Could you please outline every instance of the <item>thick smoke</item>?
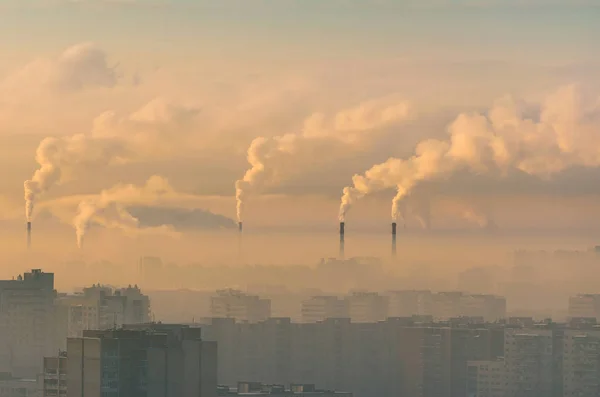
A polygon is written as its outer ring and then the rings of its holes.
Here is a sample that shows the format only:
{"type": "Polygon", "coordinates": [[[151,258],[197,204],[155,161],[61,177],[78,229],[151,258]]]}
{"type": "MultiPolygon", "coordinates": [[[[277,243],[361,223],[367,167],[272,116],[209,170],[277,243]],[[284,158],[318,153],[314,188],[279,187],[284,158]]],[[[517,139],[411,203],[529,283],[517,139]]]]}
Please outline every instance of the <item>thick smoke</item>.
{"type": "Polygon", "coordinates": [[[390,158],[385,162],[374,166],[362,175],[353,175],[353,185],[345,188],[342,196],[339,216],[342,221],[353,203],[367,194],[395,187],[397,191],[392,204],[392,219],[398,218],[401,203],[420,182],[447,178],[458,171],[467,170],[476,173],[495,173],[501,176],[512,170],[518,171],[543,178],[547,178],[570,167],[576,166],[595,167],[600,165],[600,136],[597,132],[600,125],[600,101],[594,100],[589,106],[577,86],[566,86],[551,95],[542,103],[537,118],[526,117],[521,107],[512,98],[504,98],[498,101],[487,114],[460,114],[448,128],[449,140],[427,140],[418,144],[414,155],[407,159],[390,158]]]}
{"type": "Polygon", "coordinates": [[[93,131],[89,134],[79,134],[68,136],[44,138],[36,150],[36,161],[39,166],[30,180],[24,181],[26,208],[26,220],[31,221],[36,199],[57,184],[77,175],[85,175],[85,170],[140,160],[163,154],[176,139],[174,133],[182,131],[197,113],[197,109],[171,103],[161,99],[150,102],[138,111],[126,117],[119,117],[113,112],[107,112],[95,119],[93,131]]]}
{"type": "Polygon", "coordinates": [[[267,185],[274,185],[317,160],[333,156],[334,149],[343,144],[345,151],[364,149],[365,144],[372,141],[373,136],[409,118],[411,111],[409,103],[392,97],[363,103],[353,108],[341,111],[331,117],[318,113],[313,115],[306,120],[301,133],[270,137],[259,137],[253,140],[247,152],[247,158],[250,165],[243,178],[236,182],[237,219],[242,222],[245,202],[249,194],[258,193],[267,185]]]}
{"type": "Polygon", "coordinates": [[[39,169],[35,171],[31,179],[24,182],[24,187],[26,206],[26,220],[31,222],[36,198],[47,191],[56,184],[72,176],[75,171],[81,172],[84,168],[106,166],[117,162],[124,161],[131,156],[125,143],[114,139],[95,138],[84,134],[79,134],[71,136],[58,138],[52,137],[43,139],[36,151],[36,160],[39,165],[39,169]]]}
{"type": "MultiPolygon", "coordinates": [[[[108,228],[116,228],[128,231],[138,229],[140,221],[127,211],[128,206],[151,205],[178,196],[167,180],[159,176],[153,176],[142,186],[136,186],[131,184],[123,185],[118,185],[103,191],[95,197],[83,201],[79,204],[77,214],[73,221],[73,225],[76,231],[78,246],[81,247],[86,233],[92,223],[96,223],[108,228]]],[[[158,229],[163,230],[164,226],[158,229]]]]}

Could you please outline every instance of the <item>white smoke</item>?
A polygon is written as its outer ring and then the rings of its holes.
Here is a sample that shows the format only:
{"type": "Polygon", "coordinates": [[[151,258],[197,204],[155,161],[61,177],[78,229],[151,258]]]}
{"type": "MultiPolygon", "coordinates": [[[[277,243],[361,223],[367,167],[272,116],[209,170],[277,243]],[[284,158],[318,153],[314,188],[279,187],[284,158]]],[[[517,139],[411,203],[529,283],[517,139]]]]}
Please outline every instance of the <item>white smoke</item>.
{"type": "Polygon", "coordinates": [[[131,156],[127,146],[120,140],[96,138],[81,134],[57,138],[45,138],[38,147],[36,153],[36,160],[39,166],[30,180],[24,181],[24,196],[26,203],[26,219],[31,222],[36,198],[47,191],[53,186],[71,176],[76,171],[81,172],[84,168],[106,166],[117,162],[124,161],[131,156]]]}
{"type": "Polygon", "coordinates": [[[353,108],[341,111],[331,117],[320,113],[314,114],[306,120],[301,133],[270,137],[259,137],[253,140],[247,152],[247,157],[250,167],[242,178],[235,183],[238,221],[242,221],[245,202],[248,195],[259,192],[267,185],[273,185],[289,177],[295,172],[299,172],[317,159],[331,159],[334,149],[340,145],[344,145],[344,150],[363,150],[367,143],[371,142],[376,134],[408,119],[412,113],[409,103],[395,98],[385,98],[366,102],[353,108]]]}
{"type": "MultiPolygon", "coordinates": [[[[162,176],[151,176],[143,186],[137,186],[130,184],[121,184],[103,191],[95,197],[86,199],[79,203],[77,214],[73,220],[73,225],[76,231],[78,247],[82,247],[84,236],[93,222],[108,228],[117,228],[130,233],[135,230],[139,230],[139,221],[127,211],[127,207],[137,205],[155,205],[160,202],[176,198],[178,194],[162,176]]],[[[165,226],[151,231],[172,232],[171,228],[165,226]]]]}
{"type": "Polygon", "coordinates": [[[596,167],[600,165],[600,136],[598,132],[600,125],[600,101],[596,100],[587,103],[577,86],[566,86],[551,95],[541,104],[539,119],[527,118],[514,100],[506,98],[497,101],[488,114],[460,114],[448,128],[449,140],[426,140],[417,145],[414,155],[407,159],[390,158],[385,162],[374,166],[362,175],[354,175],[352,185],[344,189],[340,207],[340,217],[342,221],[353,203],[367,194],[395,187],[397,191],[392,204],[392,218],[397,219],[400,204],[416,185],[424,181],[446,178],[458,171],[465,169],[475,173],[495,172],[503,176],[510,170],[516,170],[545,179],[572,166],[596,167]]]}
{"type": "Polygon", "coordinates": [[[31,222],[36,199],[54,186],[78,175],[84,175],[86,170],[134,161],[157,156],[171,149],[176,138],[174,133],[180,132],[197,113],[198,109],[172,103],[162,99],[158,99],[151,102],[138,111],[126,117],[120,117],[113,112],[107,112],[95,119],[93,131],[89,134],[44,138],[36,150],[36,161],[39,166],[30,180],[24,182],[24,196],[26,204],[26,219],[31,222]]]}

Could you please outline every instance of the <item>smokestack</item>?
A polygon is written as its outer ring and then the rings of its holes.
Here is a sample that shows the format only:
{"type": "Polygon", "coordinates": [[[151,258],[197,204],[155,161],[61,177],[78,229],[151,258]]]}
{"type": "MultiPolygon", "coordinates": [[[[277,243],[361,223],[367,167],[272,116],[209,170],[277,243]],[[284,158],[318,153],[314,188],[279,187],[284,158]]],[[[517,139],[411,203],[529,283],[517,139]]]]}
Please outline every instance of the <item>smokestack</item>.
{"type": "Polygon", "coordinates": [[[397,224],[398,223],[394,222],[392,224],[392,256],[395,257],[396,255],[396,242],[397,228],[397,224]]]}
{"type": "Polygon", "coordinates": [[[339,246],[340,252],[340,258],[343,259],[344,259],[345,254],[344,251],[344,244],[345,224],[344,222],[340,222],[340,248],[339,246]]]}
{"type": "Polygon", "coordinates": [[[238,223],[239,232],[241,233],[243,229],[243,225],[241,221],[239,222],[238,223]]]}
{"type": "Polygon", "coordinates": [[[31,246],[31,223],[29,220],[27,223],[27,248],[29,249],[31,246]]]}

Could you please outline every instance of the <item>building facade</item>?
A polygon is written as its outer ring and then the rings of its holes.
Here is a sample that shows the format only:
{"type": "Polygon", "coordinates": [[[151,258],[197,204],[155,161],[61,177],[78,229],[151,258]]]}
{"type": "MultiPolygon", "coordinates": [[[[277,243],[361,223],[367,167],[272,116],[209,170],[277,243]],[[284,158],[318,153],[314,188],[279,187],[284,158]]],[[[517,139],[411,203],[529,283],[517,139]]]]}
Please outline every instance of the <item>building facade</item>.
{"type": "Polygon", "coordinates": [[[0,370],[21,378],[35,378],[42,370],[42,357],[51,355],[58,350],[58,339],[55,326],[55,311],[54,302],[56,294],[54,287],[54,273],[45,273],[37,268],[12,280],[0,280],[0,346],[0,370]]]}
{"type": "Polygon", "coordinates": [[[67,356],[67,352],[61,352],[57,357],[45,357],[43,366],[42,381],[41,389],[42,393],[41,397],[67,397],[67,367],[68,363],[67,356]]]}
{"type": "Polygon", "coordinates": [[[243,322],[256,323],[268,319],[271,315],[271,301],[268,299],[262,299],[258,296],[253,295],[249,295],[237,290],[228,289],[217,291],[215,295],[211,297],[211,316],[214,318],[233,318],[237,321],[243,322]]]}
{"type": "Polygon", "coordinates": [[[172,396],[215,397],[217,388],[217,352],[215,343],[202,340],[199,328],[191,328],[187,326],[156,324],[142,324],[129,326],[119,330],[85,331],[82,338],[70,338],[67,343],[68,367],[68,397],[168,397],[172,396]]]}
{"type": "Polygon", "coordinates": [[[302,301],[301,314],[303,323],[314,323],[326,320],[328,318],[345,318],[349,316],[347,304],[344,300],[339,298],[336,296],[314,296],[309,299],[302,301]]]}

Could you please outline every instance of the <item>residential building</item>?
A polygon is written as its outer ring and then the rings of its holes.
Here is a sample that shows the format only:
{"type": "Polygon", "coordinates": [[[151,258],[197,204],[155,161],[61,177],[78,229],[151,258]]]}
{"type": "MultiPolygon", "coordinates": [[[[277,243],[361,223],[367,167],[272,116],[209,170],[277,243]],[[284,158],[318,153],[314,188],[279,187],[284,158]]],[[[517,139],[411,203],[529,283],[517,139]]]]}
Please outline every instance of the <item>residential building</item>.
{"type": "Polygon", "coordinates": [[[67,397],[67,367],[68,363],[67,356],[67,352],[61,352],[57,357],[45,357],[43,367],[41,391],[42,391],[42,397],[67,397]]]}
{"type": "Polygon", "coordinates": [[[387,318],[388,306],[388,298],[377,293],[373,292],[354,292],[345,298],[348,309],[348,314],[352,321],[356,323],[371,323],[385,320],[387,318]]]}
{"type": "Polygon", "coordinates": [[[16,378],[9,374],[5,373],[0,373],[0,397],[39,397],[38,388],[38,384],[36,378],[30,379],[16,378]]]}
{"type": "Polygon", "coordinates": [[[83,292],[71,295],[60,295],[56,300],[56,312],[57,332],[61,336],[59,347],[66,350],[66,337],[81,337],[84,330],[112,329],[121,327],[125,324],[141,324],[150,322],[150,299],[136,286],[113,290],[113,288],[99,285],[94,285],[83,289],[83,292]]]}
{"type": "Polygon", "coordinates": [[[432,311],[432,303],[433,301],[432,292],[427,290],[423,291],[415,290],[407,290],[403,291],[391,291],[387,293],[389,301],[388,317],[411,317],[415,315],[419,316],[430,315],[432,311]]]}
{"type": "Polygon", "coordinates": [[[569,318],[595,318],[600,321],[600,294],[578,294],[569,298],[568,313],[569,318]]]}
{"type": "Polygon", "coordinates": [[[219,290],[215,294],[211,299],[211,316],[215,318],[233,318],[237,321],[243,322],[256,323],[268,319],[271,315],[271,301],[268,299],[262,299],[258,296],[245,294],[243,292],[231,289],[219,290]]]}
{"type": "Polygon", "coordinates": [[[555,371],[554,346],[553,330],[534,328],[532,329],[505,329],[505,368],[506,382],[505,395],[512,397],[544,397],[553,396],[555,371]]]}
{"type": "Polygon", "coordinates": [[[488,361],[469,361],[467,365],[467,383],[466,388],[467,390],[466,397],[505,397],[504,391],[505,383],[505,367],[503,359],[488,361]]]}
{"type": "Polygon", "coordinates": [[[238,382],[237,388],[231,388],[228,386],[219,386],[218,391],[218,395],[223,397],[244,395],[276,397],[295,397],[299,396],[324,397],[353,397],[352,393],[328,390],[317,389],[315,385],[311,384],[292,384],[287,389],[284,385],[274,384],[264,384],[260,382],[238,382]]]}
{"type": "Polygon", "coordinates": [[[563,396],[592,397],[598,396],[600,392],[600,330],[596,329],[578,330],[564,330],[564,347],[562,371],[563,389],[563,396]]]}
{"type": "Polygon", "coordinates": [[[217,389],[217,356],[216,343],[202,340],[200,328],[193,328],[181,325],[153,324],[137,324],[114,330],[84,331],[82,338],[69,338],[67,343],[68,367],[68,386],[67,397],[115,397],[119,396],[136,397],[169,397],[173,396],[200,397],[215,397],[217,389]]]}
{"type": "Polygon", "coordinates": [[[345,318],[349,315],[346,301],[335,296],[314,296],[309,299],[302,301],[301,314],[303,323],[314,323],[323,321],[329,318],[345,318]]]}
{"type": "Polygon", "coordinates": [[[0,346],[0,370],[24,378],[35,378],[42,370],[42,361],[44,356],[49,356],[58,350],[55,323],[54,301],[56,294],[54,287],[54,273],[45,273],[37,268],[12,280],[0,280],[0,346]]]}

